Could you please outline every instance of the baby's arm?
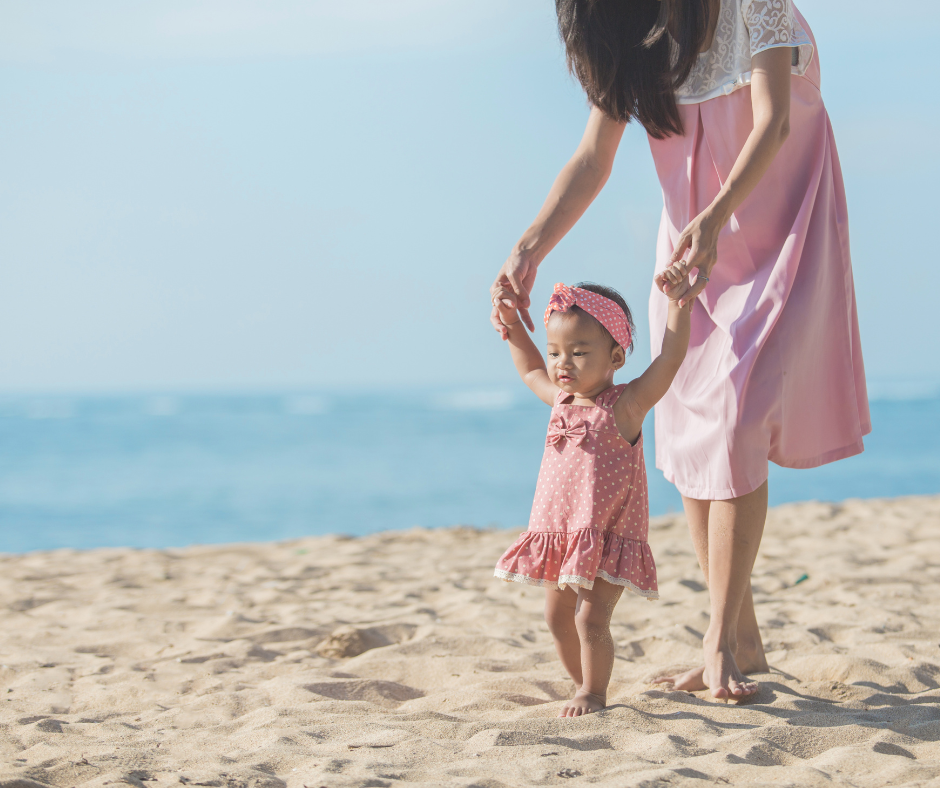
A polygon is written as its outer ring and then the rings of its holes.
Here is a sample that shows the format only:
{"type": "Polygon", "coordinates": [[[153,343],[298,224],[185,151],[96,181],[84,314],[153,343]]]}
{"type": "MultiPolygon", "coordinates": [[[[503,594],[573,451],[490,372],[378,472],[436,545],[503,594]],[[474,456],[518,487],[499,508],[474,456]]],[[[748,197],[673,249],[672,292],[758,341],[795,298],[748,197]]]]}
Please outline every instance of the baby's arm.
{"type": "Polygon", "coordinates": [[[515,299],[513,292],[500,289],[494,294],[493,299],[498,310],[501,322],[508,330],[507,338],[513,361],[520,376],[529,388],[546,404],[553,405],[559,389],[551,381],[548,375],[545,362],[522,322],[517,309],[506,305],[503,297],[515,299]]]}
{"type": "Polygon", "coordinates": [[[690,318],[695,299],[680,307],[677,301],[669,300],[666,329],[661,352],[642,375],[629,383],[614,407],[615,418],[622,435],[632,443],[639,434],[646,415],[665,394],[672,383],[685,357],[690,337],[690,318]]]}

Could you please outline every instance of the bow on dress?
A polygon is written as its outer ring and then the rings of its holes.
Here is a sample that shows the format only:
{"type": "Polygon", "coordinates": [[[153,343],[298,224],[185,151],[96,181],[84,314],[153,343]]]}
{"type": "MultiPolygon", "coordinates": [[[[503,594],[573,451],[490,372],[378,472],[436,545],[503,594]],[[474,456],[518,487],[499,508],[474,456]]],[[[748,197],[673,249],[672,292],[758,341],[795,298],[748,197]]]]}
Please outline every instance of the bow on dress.
{"type": "Polygon", "coordinates": [[[581,445],[587,433],[587,425],[582,419],[575,417],[568,423],[561,414],[556,414],[550,420],[546,442],[546,446],[554,446],[558,448],[561,441],[566,440],[571,441],[575,445],[581,445]]]}

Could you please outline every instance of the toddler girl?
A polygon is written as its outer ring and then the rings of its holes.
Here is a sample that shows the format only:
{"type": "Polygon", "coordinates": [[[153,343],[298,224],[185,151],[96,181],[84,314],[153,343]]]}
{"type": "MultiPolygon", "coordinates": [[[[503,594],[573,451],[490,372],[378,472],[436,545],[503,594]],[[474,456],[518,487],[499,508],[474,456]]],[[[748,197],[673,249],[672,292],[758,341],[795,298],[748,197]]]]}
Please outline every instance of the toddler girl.
{"type": "Polygon", "coordinates": [[[660,354],[642,375],[627,384],[613,385],[614,372],[622,367],[633,346],[634,323],[624,298],[613,289],[584,283],[571,288],[558,283],[546,311],[548,366],[518,317],[514,292],[496,289],[493,299],[507,332],[512,358],[521,377],[538,397],[553,408],[529,526],[498,562],[495,574],[501,579],[546,587],[545,616],[559,656],[577,688],[574,697],[564,707],[559,716],[574,717],[604,708],[614,660],[614,647],[609,625],[612,612],[624,588],[652,600],[658,597],[654,562],[648,543],[648,499],[641,430],[645,415],[668,390],[685,356],[689,340],[691,302],[681,308],[676,301],[669,301],[667,327],[660,354]]]}

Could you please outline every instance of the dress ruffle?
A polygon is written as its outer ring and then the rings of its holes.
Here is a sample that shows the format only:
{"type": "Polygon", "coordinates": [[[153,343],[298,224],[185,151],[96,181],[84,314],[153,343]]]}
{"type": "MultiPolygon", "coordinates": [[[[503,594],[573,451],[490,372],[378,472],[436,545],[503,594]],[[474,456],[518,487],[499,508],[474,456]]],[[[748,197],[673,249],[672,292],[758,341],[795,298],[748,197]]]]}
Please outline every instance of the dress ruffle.
{"type": "Polygon", "coordinates": [[[645,541],[624,538],[614,533],[605,533],[593,528],[585,528],[571,533],[561,532],[529,531],[523,532],[498,562],[494,576],[504,580],[538,586],[557,586],[561,588],[571,585],[592,589],[597,576],[613,584],[623,586],[636,594],[649,599],[658,599],[656,569],[651,549],[645,541]]]}

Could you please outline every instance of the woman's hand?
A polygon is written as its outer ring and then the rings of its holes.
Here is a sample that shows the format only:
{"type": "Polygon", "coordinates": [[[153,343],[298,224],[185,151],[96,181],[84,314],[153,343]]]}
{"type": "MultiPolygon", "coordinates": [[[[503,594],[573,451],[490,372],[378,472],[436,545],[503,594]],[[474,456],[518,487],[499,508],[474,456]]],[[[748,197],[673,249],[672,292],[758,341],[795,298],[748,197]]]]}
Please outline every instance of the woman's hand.
{"type": "Polygon", "coordinates": [[[534,324],[529,313],[530,299],[529,295],[534,284],[538,265],[524,252],[515,248],[501,268],[497,277],[490,290],[493,307],[491,314],[491,322],[504,340],[508,338],[508,331],[500,316],[497,302],[501,301],[507,308],[518,310],[519,316],[530,331],[534,331],[534,324]]]}
{"type": "Polygon", "coordinates": [[[677,300],[680,306],[684,306],[699,295],[704,290],[713,269],[717,263],[717,244],[720,231],[725,222],[716,216],[712,209],[708,209],[697,216],[680,235],[668,267],[654,278],[656,285],[672,300],[677,300]],[[693,269],[698,271],[694,281],[690,280],[689,275],[693,269]],[[687,251],[688,257],[683,259],[687,251]]]}

